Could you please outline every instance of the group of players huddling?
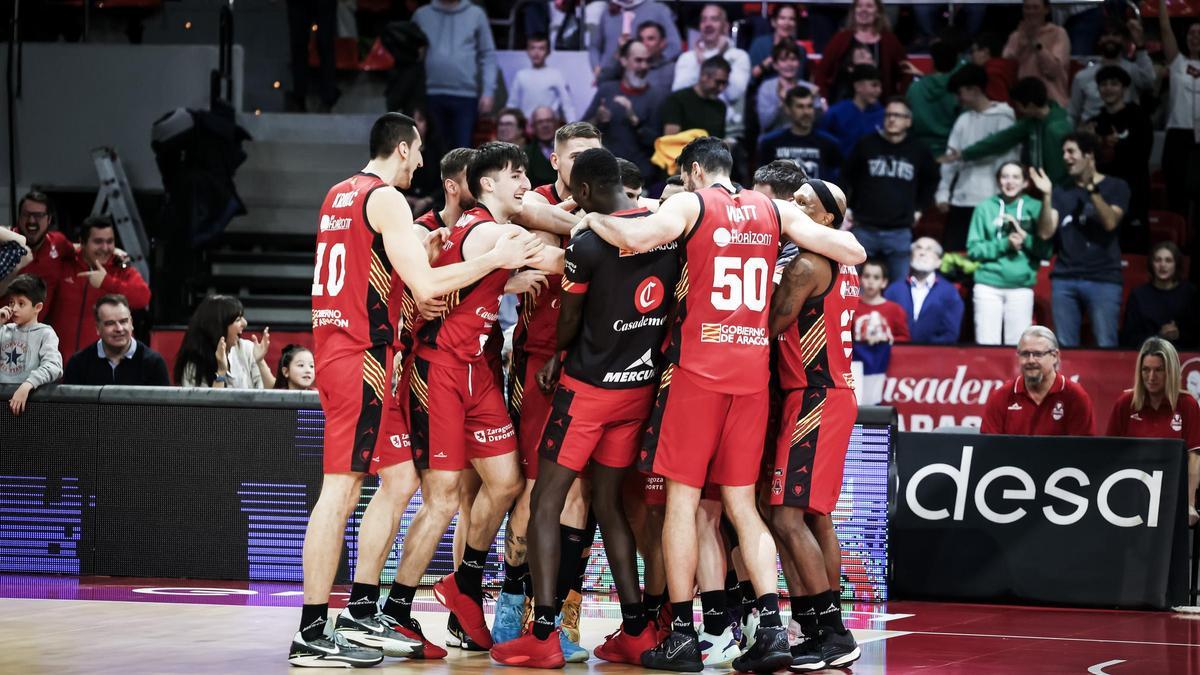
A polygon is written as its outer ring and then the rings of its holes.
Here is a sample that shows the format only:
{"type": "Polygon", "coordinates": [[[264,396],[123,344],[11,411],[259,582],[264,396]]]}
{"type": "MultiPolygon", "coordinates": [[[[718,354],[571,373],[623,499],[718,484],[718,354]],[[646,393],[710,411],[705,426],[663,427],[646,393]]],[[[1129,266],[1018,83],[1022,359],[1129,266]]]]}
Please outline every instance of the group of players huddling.
{"type": "Polygon", "coordinates": [[[836,185],[812,179],[790,162],[775,162],[757,171],[754,191],[736,186],[729,177],[733,159],[720,139],[705,136],[688,144],[677,159],[683,188],[659,203],[639,198],[641,180],[601,145],[599,130],[584,121],[559,128],[551,161],[559,173],[555,183],[530,190],[522,149],[499,141],[446,153],[440,164],[446,207],[414,220],[403,193],[422,161],[422,141],[411,118],[391,112],[374,123],[366,168],[330,189],[321,210],[312,293],[317,385],[326,417],[323,484],[304,542],[304,607],[288,660],[299,666],[371,666],[390,656],[437,660],[448,652],[427,640],[410,610],[417,586],[453,517],[457,570],[434,585],[434,596],[450,610],[450,646],[486,651],[501,665],[554,668],[590,657],[579,644],[579,591],[594,531],[599,527],[621,604],[622,626],[594,650],[599,659],[679,672],[726,665],[745,672],[802,671],[849,665],[861,652],[840,617],[838,544],[831,521],[856,408],[850,369],[850,328],[858,300],[857,266],[866,255],[851,233],[839,230],[846,199],[836,185]],[[360,523],[354,583],[347,606],[329,626],[328,600],[341,553],[344,530],[368,473],[381,479],[360,523]],[[482,580],[488,552],[506,514],[505,575],[491,630],[484,621],[482,580]],[[506,292],[521,295],[505,400],[497,319],[506,292]],[[404,537],[395,582],[381,606],[380,577],[404,512],[419,486],[424,498],[404,537]],[[780,619],[776,558],[780,555],[791,598],[791,630],[780,619]],[[698,590],[703,608],[703,629],[697,634],[691,605],[698,590]],[[639,551],[645,562],[644,592],[635,563],[639,551]]]}

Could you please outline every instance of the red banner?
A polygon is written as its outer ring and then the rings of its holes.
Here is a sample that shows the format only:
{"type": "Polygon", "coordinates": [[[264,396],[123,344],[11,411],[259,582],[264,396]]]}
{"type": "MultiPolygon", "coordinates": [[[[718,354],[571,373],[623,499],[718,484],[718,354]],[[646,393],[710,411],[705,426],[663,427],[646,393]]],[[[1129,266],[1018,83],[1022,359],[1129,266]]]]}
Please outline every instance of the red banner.
{"type": "MultiPolygon", "coordinates": [[[[884,385],[882,405],[893,405],[898,411],[900,430],[927,431],[949,426],[980,427],[988,396],[1020,374],[1014,347],[956,347],[897,345],[893,349],[890,365],[884,385]]],[[[1084,387],[1092,399],[1096,433],[1103,433],[1115,401],[1124,390],[1132,387],[1137,351],[1063,350],[1061,357],[1061,372],[1084,387]]],[[[1200,353],[1180,354],[1185,390],[1200,399],[1200,353]]]]}

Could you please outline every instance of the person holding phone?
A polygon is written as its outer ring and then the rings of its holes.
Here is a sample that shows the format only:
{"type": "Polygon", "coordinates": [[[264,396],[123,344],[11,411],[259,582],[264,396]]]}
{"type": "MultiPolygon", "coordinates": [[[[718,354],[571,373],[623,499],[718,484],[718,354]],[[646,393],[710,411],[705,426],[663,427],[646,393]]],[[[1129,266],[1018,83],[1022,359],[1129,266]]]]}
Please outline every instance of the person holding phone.
{"type": "Polygon", "coordinates": [[[1059,217],[1050,202],[1052,183],[1043,170],[1030,167],[1029,176],[1042,195],[1040,200],[1025,194],[1029,184],[1024,167],[1018,162],[1008,161],[997,170],[998,196],[981,201],[975,208],[970,222],[967,240],[968,257],[981,265],[976,269],[973,295],[976,342],[982,345],[1017,344],[1022,332],[1032,324],[1034,288],[1040,263],[1053,255],[1053,239],[1059,217]]]}

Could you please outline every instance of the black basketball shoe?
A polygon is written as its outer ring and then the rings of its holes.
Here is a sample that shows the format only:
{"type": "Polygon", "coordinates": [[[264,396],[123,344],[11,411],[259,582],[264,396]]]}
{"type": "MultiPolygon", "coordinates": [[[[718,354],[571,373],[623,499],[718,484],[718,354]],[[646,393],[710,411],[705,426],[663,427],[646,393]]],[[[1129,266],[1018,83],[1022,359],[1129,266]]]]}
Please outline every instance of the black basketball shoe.
{"type": "Polygon", "coordinates": [[[672,631],[662,642],[652,649],[645,652],[641,655],[641,662],[644,667],[652,669],[682,672],[701,672],[704,668],[701,656],[697,635],[685,633],[678,631],[672,631]]]}
{"type": "Polygon", "coordinates": [[[843,634],[827,628],[819,628],[817,640],[820,646],[823,658],[828,668],[844,668],[860,658],[861,650],[848,629],[843,634]]]}
{"type": "Polygon", "coordinates": [[[733,668],[741,672],[772,673],[778,670],[784,669],[791,665],[793,661],[788,645],[786,628],[782,626],[766,627],[760,625],[756,631],[754,642],[747,652],[733,661],[733,668]]]}
{"type": "Polygon", "coordinates": [[[310,640],[305,639],[298,631],[293,638],[288,660],[291,665],[305,667],[367,667],[376,665],[382,662],[384,655],[380,649],[364,647],[353,644],[337,632],[310,640]]]}
{"type": "Polygon", "coordinates": [[[347,608],[338,615],[335,625],[335,631],[343,635],[348,641],[362,646],[381,649],[386,657],[408,657],[421,658],[424,643],[400,633],[382,619],[383,615],[379,613],[371,617],[363,618],[354,618],[347,608]]]}
{"type": "Polygon", "coordinates": [[[826,665],[820,643],[815,637],[802,636],[801,641],[791,647],[790,652],[793,659],[789,669],[794,672],[805,672],[823,669],[826,665]]]}

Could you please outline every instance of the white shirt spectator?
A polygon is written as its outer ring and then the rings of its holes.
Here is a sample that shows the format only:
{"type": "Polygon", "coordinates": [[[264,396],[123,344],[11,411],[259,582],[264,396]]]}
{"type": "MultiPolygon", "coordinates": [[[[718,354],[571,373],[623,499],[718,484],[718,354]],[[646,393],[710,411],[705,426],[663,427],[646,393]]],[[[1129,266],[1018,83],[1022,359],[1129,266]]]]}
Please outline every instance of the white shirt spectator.
{"type": "Polygon", "coordinates": [[[546,106],[558,112],[564,122],[577,121],[577,117],[567,82],[561,71],[550,66],[544,66],[540,68],[526,68],[517,72],[511,84],[508,104],[521,110],[527,117],[531,117],[534,110],[539,107],[546,106]]]}
{"type": "Polygon", "coordinates": [[[923,281],[914,276],[909,279],[910,286],[913,303],[913,314],[914,320],[918,320],[920,316],[923,305],[929,294],[937,278],[936,272],[926,276],[923,281]]]}
{"type": "MultiPolygon", "coordinates": [[[[946,203],[958,207],[972,207],[997,193],[996,172],[1003,163],[1019,158],[1015,148],[1004,154],[973,161],[960,161],[945,163],[940,167],[941,177],[935,196],[936,203],[946,203]]],[[[980,113],[970,110],[958,115],[947,141],[947,147],[960,151],[992,134],[1011,127],[1015,122],[1014,112],[1007,103],[994,102],[980,113]]]]}
{"type": "MultiPolygon", "coordinates": [[[[238,343],[228,354],[227,362],[229,379],[224,388],[229,389],[264,389],[265,386],[254,356],[254,343],[246,339],[239,339],[238,343]]],[[[209,385],[199,381],[194,363],[188,363],[185,367],[180,385],[186,387],[205,387],[209,385]]]]}
{"type": "Polygon", "coordinates": [[[1196,129],[1200,135],[1200,103],[1197,99],[1200,95],[1200,85],[1197,80],[1200,76],[1200,60],[1187,59],[1181,51],[1170,65],[1170,87],[1167,129],[1196,129]]]}

